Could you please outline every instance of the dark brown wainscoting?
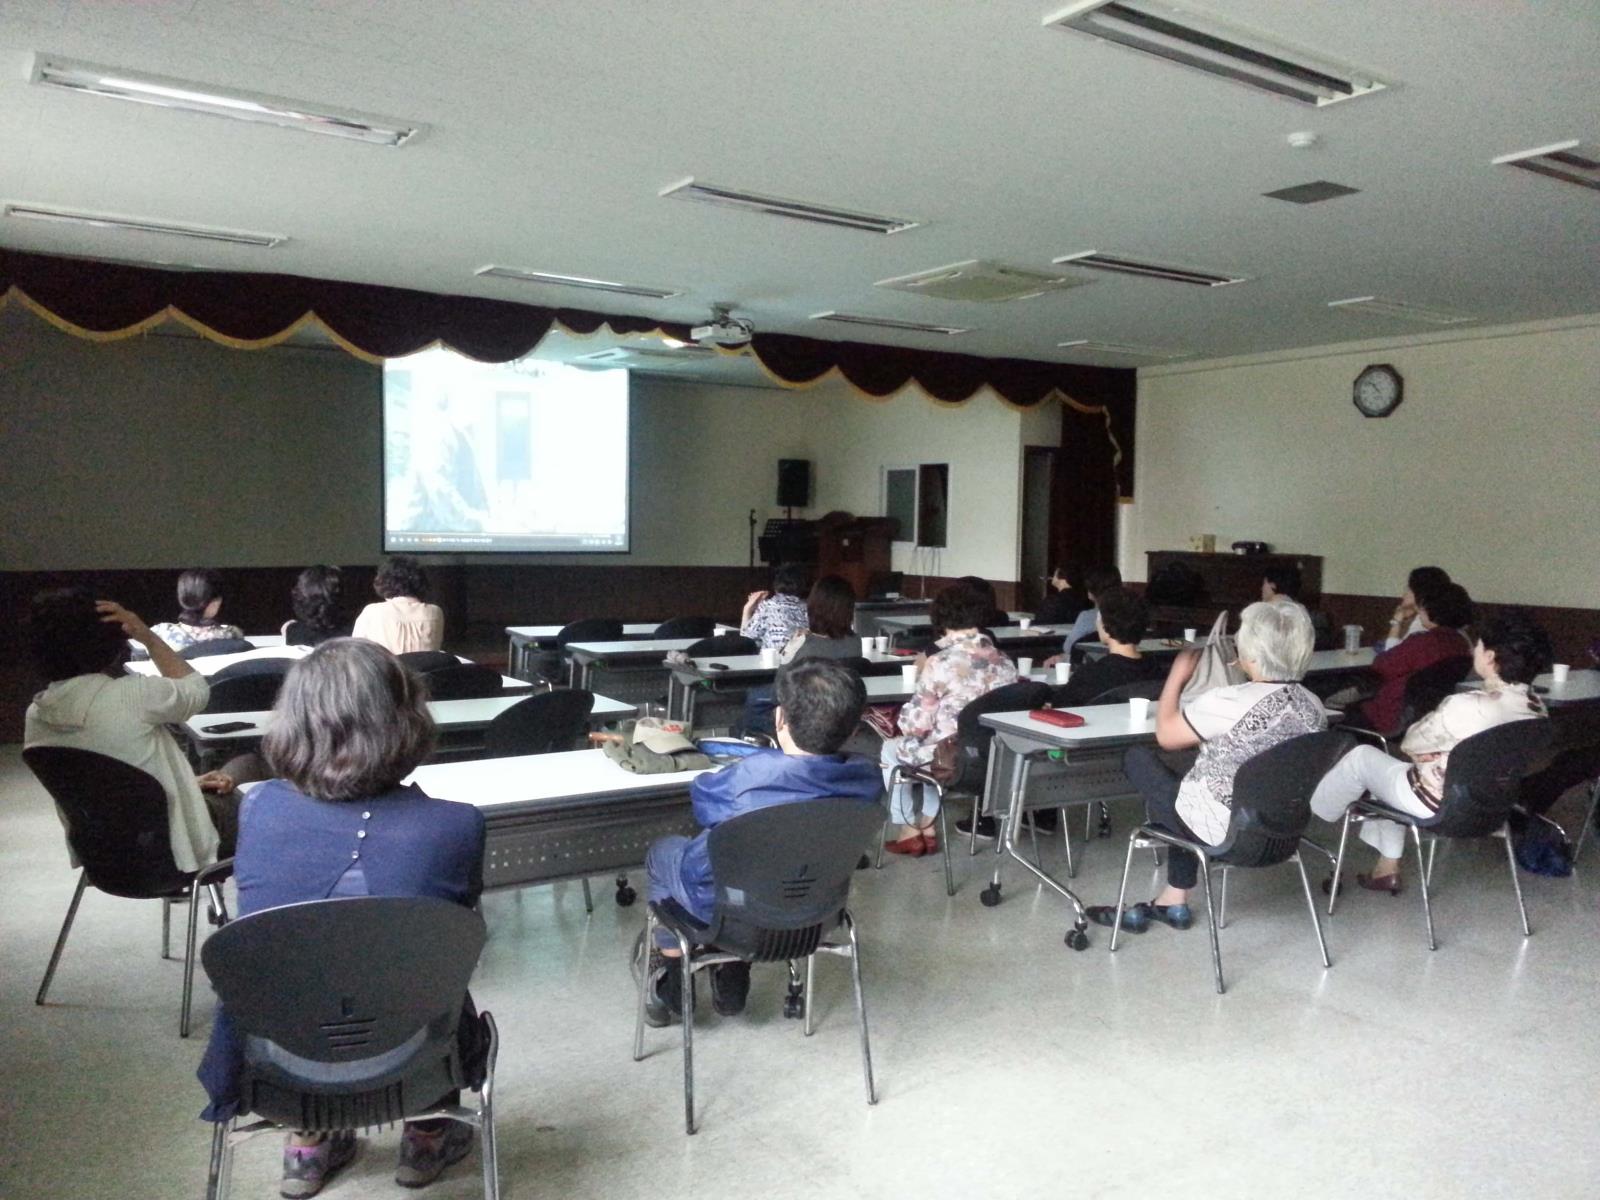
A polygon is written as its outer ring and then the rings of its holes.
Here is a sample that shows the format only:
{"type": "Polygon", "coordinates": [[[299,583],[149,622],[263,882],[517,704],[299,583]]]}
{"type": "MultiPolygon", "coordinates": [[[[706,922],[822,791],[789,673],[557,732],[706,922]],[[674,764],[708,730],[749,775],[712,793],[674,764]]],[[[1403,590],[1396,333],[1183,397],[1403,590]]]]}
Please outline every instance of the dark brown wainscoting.
{"type": "MultiPolygon", "coordinates": [[[[957,582],[957,577],[922,576],[906,574],[902,577],[901,590],[903,596],[910,598],[932,598],[943,588],[957,582]]],[[[1017,610],[1022,589],[1018,581],[988,580],[996,593],[997,608],[1012,611],[1017,610]]]]}

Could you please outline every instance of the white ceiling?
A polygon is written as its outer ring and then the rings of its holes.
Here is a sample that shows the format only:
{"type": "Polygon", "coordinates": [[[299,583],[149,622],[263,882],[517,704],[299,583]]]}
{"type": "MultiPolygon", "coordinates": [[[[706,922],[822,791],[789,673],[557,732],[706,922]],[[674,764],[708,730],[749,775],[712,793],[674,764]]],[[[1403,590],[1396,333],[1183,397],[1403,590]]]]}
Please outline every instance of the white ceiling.
{"type": "Polygon", "coordinates": [[[1062,0],[874,0],[869,4],[742,0],[700,3],[383,0],[144,0],[140,3],[0,0],[0,198],[289,235],[279,248],[259,250],[9,221],[0,222],[0,246],[328,277],[693,321],[724,300],[763,330],[840,337],[805,317],[824,308],[973,327],[962,337],[870,332],[869,340],[982,354],[1108,363],[1055,345],[1073,337],[1178,348],[1207,358],[1420,331],[1428,327],[1328,310],[1325,301],[1367,293],[1461,310],[1492,324],[1600,312],[1600,193],[1490,165],[1494,156],[1570,138],[1600,140],[1600,5],[1593,0],[1205,0],[1206,10],[1375,72],[1391,90],[1315,111],[1040,24],[1062,0]],[[399,151],[44,89],[24,81],[33,50],[424,122],[429,131],[399,151]],[[976,257],[1042,270],[1058,255],[1094,248],[1248,275],[1249,282],[1213,290],[1112,276],[1059,294],[999,305],[943,301],[874,288],[874,281],[976,257]],[[918,219],[925,227],[886,237],[657,198],[659,189],[688,175],[720,185],[918,219]],[[473,277],[489,262],[685,290],[659,303],[473,277]],[[1320,178],[1357,187],[1360,194],[1305,208],[1262,198],[1263,192],[1320,178]],[[1291,150],[1285,136],[1314,130],[1318,148],[1291,150]]]}

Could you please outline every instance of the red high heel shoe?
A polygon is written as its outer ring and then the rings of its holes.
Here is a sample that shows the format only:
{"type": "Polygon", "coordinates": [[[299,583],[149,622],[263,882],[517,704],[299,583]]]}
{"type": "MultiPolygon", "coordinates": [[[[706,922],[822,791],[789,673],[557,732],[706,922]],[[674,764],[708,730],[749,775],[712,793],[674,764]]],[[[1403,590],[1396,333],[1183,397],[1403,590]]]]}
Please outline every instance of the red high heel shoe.
{"type": "Polygon", "coordinates": [[[885,844],[884,849],[888,852],[894,854],[913,857],[919,857],[926,853],[924,839],[919,831],[903,838],[885,844]]]}

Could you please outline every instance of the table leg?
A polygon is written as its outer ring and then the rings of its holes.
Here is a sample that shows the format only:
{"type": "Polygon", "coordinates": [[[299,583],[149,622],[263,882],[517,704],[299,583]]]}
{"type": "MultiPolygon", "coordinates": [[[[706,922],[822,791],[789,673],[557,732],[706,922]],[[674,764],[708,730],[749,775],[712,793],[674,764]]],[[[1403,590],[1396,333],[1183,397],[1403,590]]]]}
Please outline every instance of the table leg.
{"type": "MultiPolygon", "coordinates": [[[[1017,844],[1022,821],[1023,807],[1032,759],[1032,755],[1017,752],[1013,780],[1010,809],[1001,831],[1000,841],[1005,855],[1015,860],[1040,881],[1052,889],[1073,906],[1075,914],[1075,933],[1081,934],[1088,926],[1084,907],[1075,893],[1025,856],[1017,844]]],[[[982,900],[987,906],[998,904],[1000,887],[1000,865],[998,861],[991,884],[992,899],[986,895],[982,900]]],[[[1076,941],[1069,935],[1069,945],[1078,950],[1088,943],[1083,939],[1076,941]]]]}

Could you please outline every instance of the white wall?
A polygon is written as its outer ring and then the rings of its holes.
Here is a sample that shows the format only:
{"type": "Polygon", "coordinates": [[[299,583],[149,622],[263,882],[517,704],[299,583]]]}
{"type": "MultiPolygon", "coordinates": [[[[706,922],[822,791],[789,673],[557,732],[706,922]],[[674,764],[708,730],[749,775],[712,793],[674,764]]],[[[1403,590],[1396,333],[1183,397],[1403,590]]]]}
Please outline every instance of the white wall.
{"type": "MultiPolygon", "coordinates": [[[[379,556],[379,370],[338,350],[287,347],[249,353],[163,332],[101,345],[65,335],[14,305],[0,311],[0,439],[7,461],[0,478],[0,569],[24,570],[132,567],[298,565],[308,561],[375,562],[379,556]]],[[[748,512],[775,517],[776,460],[794,456],[814,461],[814,503],[804,516],[841,508],[861,514],[881,513],[880,471],[888,463],[949,462],[951,469],[950,545],[939,555],[898,555],[900,569],[1008,580],[1016,578],[1022,446],[1059,441],[1059,411],[1019,413],[987,393],[960,407],[938,405],[912,388],[886,401],[868,401],[838,380],[805,391],[727,387],[638,377],[633,388],[632,552],[628,555],[543,557],[527,561],[677,565],[744,565],[748,551],[748,512]]]]}
{"type": "Polygon", "coordinates": [[[1323,554],[1325,591],[1385,595],[1397,593],[1410,566],[1442,564],[1481,601],[1600,607],[1600,316],[1553,323],[1356,344],[1139,372],[1136,504],[1122,507],[1122,570],[1131,579],[1146,578],[1145,550],[1187,548],[1192,534],[1215,533],[1220,548],[1237,539],[1263,540],[1284,551],[1323,554]],[[1351,382],[1364,365],[1390,362],[1404,378],[1404,401],[1387,419],[1363,419],[1351,404],[1351,382]]]}

